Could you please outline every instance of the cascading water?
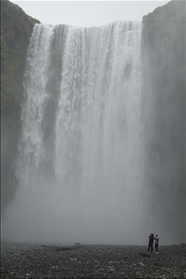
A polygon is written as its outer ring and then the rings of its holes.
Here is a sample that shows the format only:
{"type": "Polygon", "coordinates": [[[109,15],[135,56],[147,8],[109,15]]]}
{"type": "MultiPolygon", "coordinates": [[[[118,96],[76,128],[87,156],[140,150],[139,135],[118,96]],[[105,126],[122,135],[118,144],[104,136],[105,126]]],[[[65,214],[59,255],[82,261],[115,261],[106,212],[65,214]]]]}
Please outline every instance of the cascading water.
{"type": "Polygon", "coordinates": [[[53,26],[42,24],[35,25],[29,46],[24,81],[24,98],[22,104],[22,133],[19,146],[19,156],[16,167],[16,177],[19,187],[13,203],[10,207],[4,222],[4,226],[7,238],[20,241],[42,241],[96,243],[129,244],[134,242],[141,243],[140,232],[140,223],[143,217],[141,205],[142,201],[141,191],[143,190],[143,160],[141,134],[142,129],[141,110],[142,67],[141,60],[141,36],[142,24],[134,22],[115,22],[105,26],[86,28],[81,28],[63,25],[53,26]]]}

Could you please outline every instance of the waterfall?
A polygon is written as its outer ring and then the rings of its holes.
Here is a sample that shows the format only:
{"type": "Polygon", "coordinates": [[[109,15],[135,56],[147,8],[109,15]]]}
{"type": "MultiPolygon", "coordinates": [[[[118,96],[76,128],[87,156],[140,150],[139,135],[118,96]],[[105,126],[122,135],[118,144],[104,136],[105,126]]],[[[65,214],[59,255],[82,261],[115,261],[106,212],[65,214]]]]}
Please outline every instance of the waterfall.
{"type": "Polygon", "coordinates": [[[20,241],[44,241],[123,244],[141,243],[140,232],[140,225],[143,219],[142,203],[143,181],[143,147],[142,140],[143,124],[141,116],[142,63],[141,58],[141,39],[142,23],[132,22],[115,22],[104,26],[84,28],[64,25],[53,26],[44,24],[36,24],[31,37],[27,55],[27,61],[24,79],[24,96],[22,104],[22,132],[19,145],[19,155],[16,165],[16,177],[19,187],[10,209],[4,226],[8,232],[7,237],[20,241]]]}

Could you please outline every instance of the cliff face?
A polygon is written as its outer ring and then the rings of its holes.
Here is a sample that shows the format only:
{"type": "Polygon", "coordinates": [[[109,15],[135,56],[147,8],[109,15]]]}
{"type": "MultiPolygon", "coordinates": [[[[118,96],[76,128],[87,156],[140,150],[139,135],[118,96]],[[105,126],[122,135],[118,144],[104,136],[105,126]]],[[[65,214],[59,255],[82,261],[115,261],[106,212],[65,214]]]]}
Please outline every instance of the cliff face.
{"type": "Polygon", "coordinates": [[[145,121],[145,128],[149,134],[149,138],[147,139],[145,151],[146,165],[145,183],[150,189],[149,203],[148,207],[154,209],[154,213],[150,212],[148,218],[157,221],[157,232],[159,223],[164,223],[165,229],[169,226],[170,236],[179,234],[179,238],[184,241],[185,199],[185,1],[171,1],[170,3],[156,9],[153,13],[149,14],[143,18],[144,27],[143,30],[142,46],[144,66],[144,86],[143,90],[149,93],[145,95],[143,113],[145,121]]]}
{"type": "Polygon", "coordinates": [[[22,94],[22,79],[24,71],[26,55],[26,51],[29,43],[29,39],[32,32],[33,26],[38,21],[26,15],[23,10],[16,5],[6,0],[1,1],[2,15],[1,37],[2,43],[2,100],[3,104],[2,109],[3,109],[2,113],[7,116],[5,111],[8,111],[12,98],[16,103],[16,99],[20,101],[20,97],[22,94]]]}
{"type": "Polygon", "coordinates": [[[2,187],[3,203],[11,199],[12,187],[12,180],[10,179],[14,161],[17,154],[17,146],[18,136],[20,132],[20,122],[21,98],[23,93],[22,82],[24,71],[26,56],[26,51],[29,44],[29,40],[35,23],[40,22],[32,18],[25,14],[25,12],[18,6],[7,0],[3,0],[1,3],[2,16],[1,33],[1,58],[2,64],[1,73],[1,101],[2,135],[1,139],[2,161],[2,187]]]}

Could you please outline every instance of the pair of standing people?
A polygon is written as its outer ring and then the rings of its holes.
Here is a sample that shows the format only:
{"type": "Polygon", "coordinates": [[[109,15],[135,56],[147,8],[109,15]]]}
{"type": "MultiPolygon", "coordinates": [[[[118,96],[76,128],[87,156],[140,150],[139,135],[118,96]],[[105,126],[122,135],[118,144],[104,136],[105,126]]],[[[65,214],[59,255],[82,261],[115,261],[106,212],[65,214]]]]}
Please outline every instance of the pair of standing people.
{"type": "Polygon", "coordinates": [[[156,254],[158,254],[159,239],[159,237],[157,234],[155,237],[153,233],[150,233],[149,238],[148,248],[148,252],[151,251],[152,253],[153,249],[153,243],[155,239],[155,246],[156,254]]]}

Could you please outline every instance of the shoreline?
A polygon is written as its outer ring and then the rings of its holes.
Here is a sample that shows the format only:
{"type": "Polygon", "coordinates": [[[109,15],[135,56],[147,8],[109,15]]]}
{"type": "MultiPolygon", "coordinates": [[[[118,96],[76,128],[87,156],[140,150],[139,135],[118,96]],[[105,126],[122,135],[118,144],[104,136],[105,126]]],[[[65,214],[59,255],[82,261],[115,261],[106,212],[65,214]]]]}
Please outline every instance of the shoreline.
{"type": "Polygon", "coordinates": [[[4,251],[1,255],[1,277],[4,278],[85,278],[167,278],[186,278],[186,268],[185,264],[186,260],[186,244],[174,245],[159,245],[159,254],[155,254],[155,248],[153,253],[147,253],[147,246],[129,245],[98,245],[94,244],[90,245],[82,245],[77,243],[76,245],[28,245],[26,246],[4,251]]]}

